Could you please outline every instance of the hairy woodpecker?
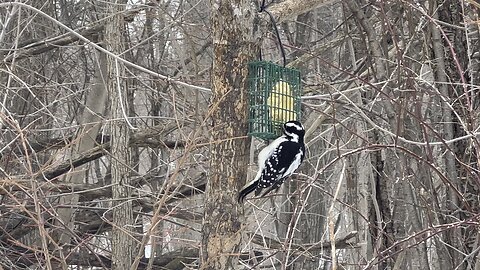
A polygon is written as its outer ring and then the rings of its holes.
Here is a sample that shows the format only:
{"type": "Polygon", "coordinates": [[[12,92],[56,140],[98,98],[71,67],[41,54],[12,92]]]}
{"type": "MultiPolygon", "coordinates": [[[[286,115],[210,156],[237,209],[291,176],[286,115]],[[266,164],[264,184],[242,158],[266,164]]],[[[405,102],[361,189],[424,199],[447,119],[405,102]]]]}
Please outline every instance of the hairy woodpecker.
{"type": "Polygon", "coordinates": [[[263,149],[260,152],[258,156],[258,171],[253,181],[245,185],[239,193],[238,201],[242,202],[247,195],[254,191],[256,195],[260,194],[263,189],[268,189],[261,195],[263,196],[272,190],[280,187],[286,177],[290,176],[300,165],[304,158],[305,153],[304,138],[305,131],[303,125],[297,121],[289,121],[283,124],[283,135],[276,139],[263,149]]]}

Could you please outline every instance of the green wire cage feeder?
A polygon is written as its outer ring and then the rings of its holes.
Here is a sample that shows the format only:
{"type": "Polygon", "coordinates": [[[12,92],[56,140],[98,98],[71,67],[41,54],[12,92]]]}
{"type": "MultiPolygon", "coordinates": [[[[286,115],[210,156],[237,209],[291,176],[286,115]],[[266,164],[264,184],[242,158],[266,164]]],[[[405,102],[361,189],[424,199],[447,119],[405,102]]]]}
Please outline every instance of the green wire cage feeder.
{"type": "Polygon", "coordinates": [[[281,133],[281,127],[284,122],[291,120],[300,120],[300,106],[301,86],[300,73],[298,70],[280,66],[270,62],[262,61],[255,61],[248,64],[249,73],[248,76],[249,90],[248,88],[249,98],[249,130],[248,135],[267,140],[277,138],[281,133]]]}

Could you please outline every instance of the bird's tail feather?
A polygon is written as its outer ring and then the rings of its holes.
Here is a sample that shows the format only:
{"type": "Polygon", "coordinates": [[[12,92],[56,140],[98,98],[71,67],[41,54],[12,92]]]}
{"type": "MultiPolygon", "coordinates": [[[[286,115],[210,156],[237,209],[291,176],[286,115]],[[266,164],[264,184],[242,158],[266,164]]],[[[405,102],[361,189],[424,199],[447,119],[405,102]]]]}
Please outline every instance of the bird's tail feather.
{"type": "Polygon", "coordinates": [[[239,203],[243,203],[243,201],[248,194],[252,192],[256,189],[258,185],[258,181],[253,181],[252,183],[244,187],[240,192],[238,197],[238,201],[239,203]]]}

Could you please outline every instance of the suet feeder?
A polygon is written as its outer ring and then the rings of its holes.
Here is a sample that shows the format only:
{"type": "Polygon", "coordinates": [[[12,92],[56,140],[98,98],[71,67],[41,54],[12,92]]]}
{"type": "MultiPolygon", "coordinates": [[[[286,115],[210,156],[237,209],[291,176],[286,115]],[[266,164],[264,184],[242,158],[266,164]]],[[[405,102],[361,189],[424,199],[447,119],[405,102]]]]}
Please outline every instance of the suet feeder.
{"type": "Polygon", "coordinates": [[[249,87],[248,91],[249,105],[248,135],[267,140],[273,139],[281,135],[281,128],[284,122],[292,120],[300,120],[300,108],[301,87],[300,72],[297,70],[277,65],[271,62],[261,61],[250,62],[248,66],[249,71],[248,78],[249,87]]]}

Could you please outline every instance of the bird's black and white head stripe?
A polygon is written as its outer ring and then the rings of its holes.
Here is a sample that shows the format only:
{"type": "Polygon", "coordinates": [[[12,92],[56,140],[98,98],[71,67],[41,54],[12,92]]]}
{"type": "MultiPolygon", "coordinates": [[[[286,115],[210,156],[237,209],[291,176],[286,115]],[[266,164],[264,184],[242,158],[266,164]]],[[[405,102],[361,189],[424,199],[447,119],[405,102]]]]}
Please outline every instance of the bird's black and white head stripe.
{"type": "Polygon", "coordinates": [[[288,136],[291,139],[298,142],[300,138],[303,142],[304,133],[305,135],[305,130],[303,126],[300,122],[296,121],[289,121],[284,124],[283,129],[284,135],[288,136]]]}
{"type": "Polygon", "coordinates": [[[284,125],[285,128],[293,128],[297,130],[297,131],[301,131],[305,129],[304,128],[302,124],[298,121],[288,121],[290,122],[286,122],[284,125]]]}
{"type": "Polygon", "coordinates": [[[284,179],[291,175],[300,165],[304,158],[305,149],[304,142],[304,137],[305,131],[303,125],[297,121],[289,121],[283,124],[283,135],[273,141],[258,154],[258,171],[254,180],[246,185],[239,194],[239,201],[241,201],[250,193],[254,191],[258,195],[263,189],[267,188],[267,191],[263,195],[278,187],[283,183],[284,179]]]}

